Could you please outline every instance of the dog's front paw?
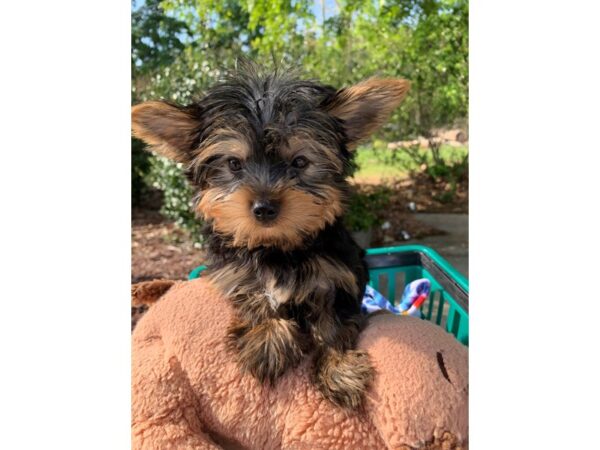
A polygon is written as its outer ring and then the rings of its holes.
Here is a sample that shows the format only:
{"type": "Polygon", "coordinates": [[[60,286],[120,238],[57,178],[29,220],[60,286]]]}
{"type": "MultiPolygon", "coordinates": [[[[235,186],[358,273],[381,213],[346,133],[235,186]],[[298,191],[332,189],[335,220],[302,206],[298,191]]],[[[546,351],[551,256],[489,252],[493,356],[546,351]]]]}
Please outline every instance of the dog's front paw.
{"type": "Polygon", "coordinates": [[[289,368],[296,366],[302,358],[303,350],[301,344],[301,336],[298,325],[293,321],[282,319],[269,319],[255,326],[240,322],[232,324],[229,329],[229,335],[238,354],[238,359],[241,369],[250,373],[261,382],[267,381],[272,384],[289,368]]]}
{"type": "Polygon", "coordinates": [[[363,351],[353,350],[342,352],[332,349],[326,349],[316,357],[313,379],[316,386],[326,399],[341,407],[349,409],[358,409],[362,404],[364,395],[374,376],[374,371],[367,353],[363,351]]]}

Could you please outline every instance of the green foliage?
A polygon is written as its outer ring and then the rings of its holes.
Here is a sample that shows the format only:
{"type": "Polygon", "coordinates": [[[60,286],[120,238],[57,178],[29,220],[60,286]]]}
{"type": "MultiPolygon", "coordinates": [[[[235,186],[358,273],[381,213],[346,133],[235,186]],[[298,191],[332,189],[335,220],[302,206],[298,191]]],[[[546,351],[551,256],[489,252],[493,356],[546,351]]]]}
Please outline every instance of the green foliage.
{"type": "Polygon", "coordinates": [[[179,226],[189,231],[194,239],[199,243],[201,239],[200,232],[201,225],[193,213],[193,207],[192,200],[193,192],[187,181],[181,164],[173,162],[163,157],[153,156],[150,160],[150,167],[147,179],[153,187],[163,192],[163,204],[161,208],[161,214],[167,218],[172,220],[179,226]]]}
{"type": "Polygon", "coordinates": [[[404,77],[411,81],[411,90],[404,103],[394,115],[381,134],[389,139],[415,137],[420,134],[427,136],[431,129],[437,126],[448,125],[458,120],[466,118],[468,105],[468,2],[464,0],[403,0],[384,4],[367,0],[340,1],[340,12],[323,23],[323,33],[314,44],[314,48],[304,58],[303,65],[311,70],[311,74],[335,85],[349,84],[374,75],[404,77]]]}
{"type": "Polygon", "coordinates": [[[445,182],[449,187],[448,191],[444,192],[439,199],[442,203],[446,203],[452,201],[456,194],[458,184],[467,180],[468,176],[468,153],[458,160],[448,160],[441,157],[439,144],[431,144],[432,163],[425,166],[425,173],[435,182],[445,182]]]}
{"type": "MultiPolygon", "coordinates": [[[[137,8],[135,2],[132,3],[132,52],[131,56],[132,80],[132,102],[137,103],[148,98],[156,93],[155,85],[161,70],[175,63],[178,56],[187,48],[182,40],[190,33],[186,23],[166,15],[160,5],[160,0],[146,0],[142,6],[137,8]]],[[[131,155],[132,161],[132,205],[140,204],[142,197],[147,190],[147,181],[151,164],[151,155],[144,148],[144,144],[136,139],[132,139],[131,155]]]]}
{"type": "Polygon", "coordinates": [[[468,153],[464,154],[464,156],[457,160],[449,160],[442,157],[439,144],[433,144],[431,147],[431,162],[425,169],[426,173],[435,181],[441,180],[455,183],[464,180],[468,174],[468,153]]]}
{"type": "Polygon", "coordinates": [[[230,65],[240,56],[250,57],[265,66],[286,63],[299,67],[306,75],[336,86],[351,84],[374,75],[409,78],[412,83],[411,91],[404,103],[381,134],[390,139],[413,137],[420,134],[427,136],[432,128],[466,119],[468,103],[468,0],[400,0],[393,2],[375,2],[371,0],[339,0],[335,11],[319,23],[314,13],[317,2],[305,0],[229,0],[218,2],[211,0],[167,0],[162,3],[166,13],[185,22],[197,45],[192,56],[208,65],[214,70],[230,65]]]}
{"type": "Polygon", "coordinates": [[[140,203],[144,194],[147,190],[146,179],[150,166],[149,155],[144,149],[144,144],[139,140],[132,138],[132,162],[131,166],[132,172],[132,204],[136,205],[140,203]]]}
{"type": "Polygon", "coordinates": [[[160,5],[160,0],[145,0],[144,6],[136,9],[134,0],[132,15],[132,75],[135,77],[172,63],[185,47],[183,39],[190,34],[186,22],[165,15],[160,5]]]}
{"type": "Polygon", "coordinates": [[[389,189],[385,187],[379,187],[370,192],[353,191],[350,196],[347,207],[346,214],[344,217],[344,224],[352,231],[366,231],[381,224],[382,212],[386,209],[390,202],[391,193],[389,189]]]}

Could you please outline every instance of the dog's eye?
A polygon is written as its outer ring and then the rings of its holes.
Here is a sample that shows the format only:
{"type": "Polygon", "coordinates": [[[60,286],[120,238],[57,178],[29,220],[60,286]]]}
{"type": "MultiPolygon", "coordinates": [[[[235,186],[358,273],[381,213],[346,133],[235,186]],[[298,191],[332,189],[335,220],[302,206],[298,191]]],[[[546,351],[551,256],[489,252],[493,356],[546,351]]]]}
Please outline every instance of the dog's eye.
{"type": "Polygon", "coordinates": [[[303,156],[297,156],[292,162],[292,167],[300,169],[306,167],[308,164],[308,159],[303,156]]]}
{"type": "Polygon", "coordinates": [[[231,158],[228,160],[228,164],[231,171],[236,172],[240,170],[242,168],[240,160],[236,158],[231,158]]]}

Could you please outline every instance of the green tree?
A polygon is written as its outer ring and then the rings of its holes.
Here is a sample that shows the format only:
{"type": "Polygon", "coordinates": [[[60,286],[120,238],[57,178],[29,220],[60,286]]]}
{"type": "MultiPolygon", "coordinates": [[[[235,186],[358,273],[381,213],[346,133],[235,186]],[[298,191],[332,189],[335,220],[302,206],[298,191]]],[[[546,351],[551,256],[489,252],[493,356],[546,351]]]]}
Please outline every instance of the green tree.
{"type": "Polygon", "coordinates": [[[132,30],[131,34],[132,42],[132,76],[135,78],[161,67],[171,64],[187,45],[194,45],[192,41],[187,40],[190,36],[189,28],[185,22],[167,15],[160,5],[160,0],[146,0],[142,6],[136,8],[136,2],[132,1],[132,30]]]}
{"type": "MultiPolygon", "coordinates": [[[[132,85],[132,102],[137,103],[145,98],[145,88],[152,83],[152,74],[161,68],[166,67],[173,63],[186,47],[185,39],[189,36],[189,30],[186,23],[172,17],[167,16],[161,7],[159,0],[146,0],[142,6],[137,7],[134,1],[132,5],[132,46],[131,63],[132,85]]],[[[140,203],[146,190],[147,182],[146,178],[151,167],[150,156],[145,150],[142,142],[132,138],[132,203],[135,205],[140,203]]]]}

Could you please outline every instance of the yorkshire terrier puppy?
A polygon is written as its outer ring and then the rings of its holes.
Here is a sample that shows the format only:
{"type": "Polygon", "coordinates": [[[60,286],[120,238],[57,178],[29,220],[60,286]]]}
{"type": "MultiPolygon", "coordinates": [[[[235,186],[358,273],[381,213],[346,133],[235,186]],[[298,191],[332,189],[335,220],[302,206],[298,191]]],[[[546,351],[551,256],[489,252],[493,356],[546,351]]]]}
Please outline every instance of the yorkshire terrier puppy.
{"type": "Polygon", "coordinates": [[[339,90],[311,81],[303,81],[285,72],[263,73],[254,66],[246,64],[195,102],[186,106],[154,101],[134,106],[132,112],[133,134],[148,143],[155,152],[184,164],[190,181],[197,190],[195,208],[205,221],[208,269],[204,274],[233,302],[238,318],[229,328],[229,335],[241,368],[262,381],[273,382],[307,355],[314,356],[313,381],[325,398],[342,407],[353,409],[360,406],[373,374],[368,355],[355,349],[357,338],[365,322],[360,307],[368,276],[363,250],[356,244],[343,224],[344,203],[349,186],[346,180],[352,166],[353,151],[357,144],[379,128],[404,98],[409,88],[409,82],[401,79],[371,79],[339,90]]]}

